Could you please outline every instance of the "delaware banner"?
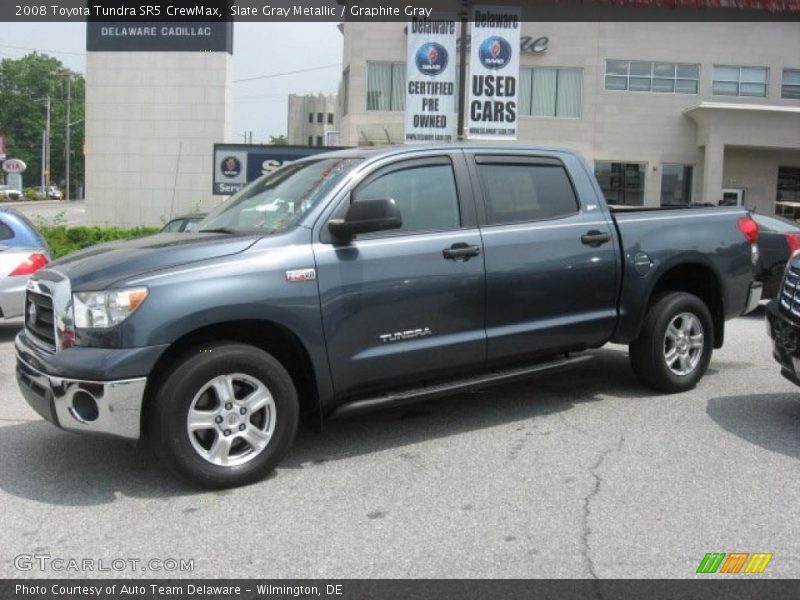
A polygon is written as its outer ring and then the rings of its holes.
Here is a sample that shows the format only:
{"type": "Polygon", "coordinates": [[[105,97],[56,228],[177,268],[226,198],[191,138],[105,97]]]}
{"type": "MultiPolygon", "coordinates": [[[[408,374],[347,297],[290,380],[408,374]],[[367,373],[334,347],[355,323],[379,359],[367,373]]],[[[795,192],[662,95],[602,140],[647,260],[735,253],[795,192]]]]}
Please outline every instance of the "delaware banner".
{"type": "Polygon", "coordinates": [[[478,139],[513,140],[517,138],[517,95],[519,75],[520,23],[521,8],[515,7],[474,6],[471,17],[470,80],[468,112],[467,138],[478,139]]]}
{"type": "Polygon", "coordinates": [[[405,128],[405,143],[453,142],[454,138],[457,21],[452,17],[441,17],[437,19],[413,19],[408,23],[405,128]]]}

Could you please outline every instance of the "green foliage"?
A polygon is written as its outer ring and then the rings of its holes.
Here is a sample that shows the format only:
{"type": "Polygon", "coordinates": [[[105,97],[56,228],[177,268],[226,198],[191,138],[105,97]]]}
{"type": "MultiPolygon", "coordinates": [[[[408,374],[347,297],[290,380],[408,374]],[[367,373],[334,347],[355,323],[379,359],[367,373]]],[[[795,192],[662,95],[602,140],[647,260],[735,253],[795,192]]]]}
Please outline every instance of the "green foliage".
{"type": "Polygon", "coordinates": [[[288,145],[288,141],[287,137],[283,135],[275,136],[269,135],[269,145],[284,146],[288,145]]]}
{"type": "Polygon", "coordinates": [[[40,193],[38,188],[30,187],[26,187],[23,192],[23,196],[25,200],[41,200],[42,196],[40,193]]]}
{"type": "Polygon", "coordinates": [[[71,131],[71,184],[73,195],[84,179],[84,128],[85,82],[83,76],[68,69],[56,58],[34,52],[19,59],[0,59],[0,132],[6,136],[7,153],[9,157],[22,159],[28,166],[24,176],[25,181],[40,183],[42,134],[45,129],[46,112],[44,99],[49,95],[51,99],[51,183],[63,188],[65,182],[67,78],[71,78],[71,112],[70,121],[74,124],[71,131]]]}
{"type": "Polygon", "coordinates": [[[49,245],[54,258],[59,258],[74,251],[97,244],[113,241],[130,239],[154,234],[158,232],[160,228],[152,227],[135,227],[131,228],[90,226],[68,227],[64,225],[57,224],[55,225],[39,225],[39,230],[49,245]]]}

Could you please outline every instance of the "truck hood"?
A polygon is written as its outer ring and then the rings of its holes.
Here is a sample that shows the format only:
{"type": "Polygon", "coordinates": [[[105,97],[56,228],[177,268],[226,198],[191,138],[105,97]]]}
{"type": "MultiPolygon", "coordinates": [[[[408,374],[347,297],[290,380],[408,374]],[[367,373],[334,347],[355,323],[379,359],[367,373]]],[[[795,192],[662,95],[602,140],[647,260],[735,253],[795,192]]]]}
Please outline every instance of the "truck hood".
{"type": "Polygon", "coordinates": [[[94,246],[73,253],[52,263],[48,267],[68,277],[73,291],[84,291],[101,290],[120,280],[167,268],[234,254],[244,251],[259,239],[259,235],[236,235],[221,233],[164,233],[132,240],[112,242],[94,246]]]}

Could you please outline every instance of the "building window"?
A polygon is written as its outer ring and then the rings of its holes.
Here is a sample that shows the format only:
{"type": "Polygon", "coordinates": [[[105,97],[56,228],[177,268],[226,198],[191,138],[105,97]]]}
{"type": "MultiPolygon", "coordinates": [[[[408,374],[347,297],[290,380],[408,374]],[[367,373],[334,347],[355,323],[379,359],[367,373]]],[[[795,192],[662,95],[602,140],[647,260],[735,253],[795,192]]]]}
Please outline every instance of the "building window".
{"type": "Polygon", "coordinates": [[[327,113],[327,124],[333,124],[334,120],[334,116],[333,113],[327,113]]]}
{"type": "Polygon", "coordinates": [[[691,202],[692,179],[693,169],[691,165],[674,164],[664,164],[662,168],[661,191],[661,206],[689,205],[691,202]]]}
{"type": "Polygon", "coordinates": [[[778,171],[777,201],[790,201],[795,202],[800,201],[800,167],[793,167],[779,166],[778,171]]]}
{"type": "Polygon", "coordinates": [[[540,117],[580,118],[582,113],[583,69],[547,68],[521,68],[520,72],[519,89],[519,114],[540,117]]]}
{"type": "Polygon", "coordinates": [[[609,204],[638,206],[642,206],[644,202],[644,191],[645,163],[628,163],[605,161],[595,161],[595,174],[599,184],[609,204]]]}
{"type": "Polygon", "coordinates": [[[308,146],[313,146],[313,136],[308,136],[308,146]]]}
{"type": "Polygon", "coordinates": [[[317,123],[323,123],[323,114],[322,112],[318,112],[317,115],[317,123]]]}
{"type": "Polygon", "coordinates": [[[316,135],[316,145],[319,146],[323,146],[323,136],[318,135],[317,137],[316,135]]]}
{"type": "Polygon", "coordinates": [[[342,72],[342,82],[341,105],[342,109],[341,113],[343,116],[348,114],[349,98],[349,66],[342,72]]]}
{"type": "Polygon", "coordinates": [[[783,69],[783,75],[781,93],[781,97],[787,99],[800,99],[800,69],[783,69]]]}
{"type": "Polygon", "coordinates": [[[664,63],[658,62],[613,60],[606,60],[605,90],[617,91],[692,94],[697,94],[700,68],[699,64],[664,63]]]}
{"type": "Polygon", "coordinates": [[[406,64],[367,62],[367,110],[392,111],[401,111],[405,109],[405,86],[406,64]]]}
{"type": "Polygon", "coordinates": [[[720,66],[714,66],[713,75],[712,94],[717,95],[761,97],[767,97],[768,68],[762,67],[720,66]]]}
{"type": "Polygon", "coordinates": [[[313,113],[309,113],[309,117],[308,121],[309,123],[313,123],[313,113]]]}

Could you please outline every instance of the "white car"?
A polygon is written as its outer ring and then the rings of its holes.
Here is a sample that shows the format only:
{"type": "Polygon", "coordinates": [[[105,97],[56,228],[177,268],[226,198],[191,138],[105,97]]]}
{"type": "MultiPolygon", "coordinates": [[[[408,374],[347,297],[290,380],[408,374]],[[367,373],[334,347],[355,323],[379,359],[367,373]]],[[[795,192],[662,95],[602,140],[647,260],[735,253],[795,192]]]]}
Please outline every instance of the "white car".
{"type": "Polygon", "coordinates": [[[0,185],[0,200],[8,200],[15,201],[19,200],[22,196],[22,192],[10,186],[6,185],[0,185]]]}

